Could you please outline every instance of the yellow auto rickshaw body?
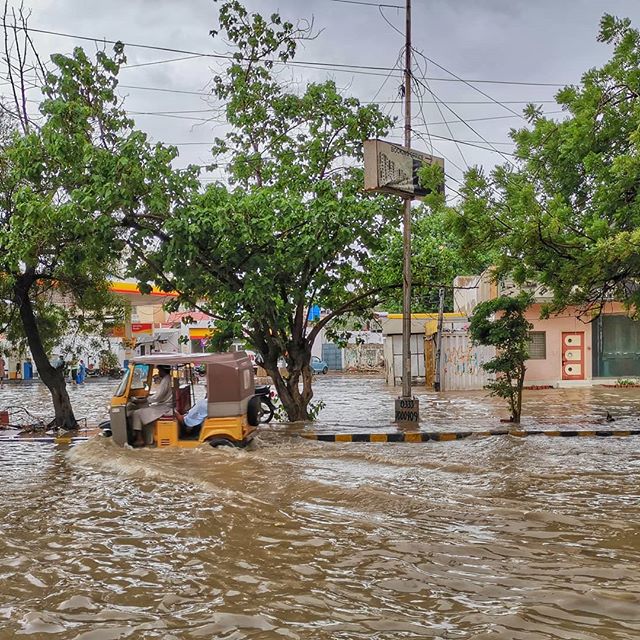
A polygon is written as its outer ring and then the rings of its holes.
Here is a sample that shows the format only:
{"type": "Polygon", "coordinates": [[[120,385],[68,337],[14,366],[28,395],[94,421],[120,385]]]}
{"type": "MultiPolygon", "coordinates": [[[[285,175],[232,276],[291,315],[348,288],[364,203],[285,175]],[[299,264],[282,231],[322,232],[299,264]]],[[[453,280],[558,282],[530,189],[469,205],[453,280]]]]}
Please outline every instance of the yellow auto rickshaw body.
{"type": "Polygon", "coordinates": [[[132,359],[111,401],[110,413],[111,421],[110,428],[113,439],[117,444],[122,445],[132,442],[131,416],[136,409],[142,406],[151,392],[154,374],[159,366],[171,368],[173,407],[151,424],[143,426],[143,434],[147,445],[159,448],[171,447],[194,448],[206,443],[216,446],[226,445],[243,447],[247,445],[256,434],[258,421],[252,408],[255,404],[255,388],[253,368],[250,358],[243,352],[209,354],[159,354],[136,357],[132,359]],[[200,426],[188,432],[181,421],[195,402],[196,368],[206,371],[203,378],[207,388],[207,415],[200,426]]]}

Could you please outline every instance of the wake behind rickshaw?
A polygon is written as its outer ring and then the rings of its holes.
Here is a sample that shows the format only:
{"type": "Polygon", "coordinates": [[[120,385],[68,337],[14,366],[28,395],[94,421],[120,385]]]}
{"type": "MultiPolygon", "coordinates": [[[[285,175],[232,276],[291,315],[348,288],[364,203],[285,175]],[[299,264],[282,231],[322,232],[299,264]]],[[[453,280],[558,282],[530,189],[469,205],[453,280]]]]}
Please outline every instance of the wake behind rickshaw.
{"type": "Polygon", "coordinates": [[[115,443],[122,446],[133,442],[132,419],[133,413],[143,407],[151,392],[154,373],[160,368],[170,368],[172,395],[171,407],[166,409],[165,413],[143,428],[145,445],[160,448],[173,447],[193,448],[205,443],[215,446],[246,446],[256,434],[261,412],[261,398],[256,393],[253,368],[250,358],[243,352],[208,354],[159,354],[137,357],[132,359],[111,401],[110,414],[110,424],[102,426],[106,436],[111,434],[115,443]],[[182,418],[195,403],[196,366],[201,370],[204,365],[207,398],[205,416],[197,428],[186,430],[182,418]]]}

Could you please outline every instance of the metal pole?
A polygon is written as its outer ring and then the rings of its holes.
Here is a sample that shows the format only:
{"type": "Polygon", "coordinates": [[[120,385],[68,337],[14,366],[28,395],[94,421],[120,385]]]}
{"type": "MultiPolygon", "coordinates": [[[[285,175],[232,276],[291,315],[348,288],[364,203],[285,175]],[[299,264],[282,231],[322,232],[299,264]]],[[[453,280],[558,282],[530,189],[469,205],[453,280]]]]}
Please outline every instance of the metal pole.
{"type": "Polygon", "coordinates": [[[444,288],[439,288],[439,302],[438,319],[436,339],[435,373],[434,376],[434,391],[441,391],[441,378],[440,374],[442,337],[443,325],[444,303],[445,292],[444,288]]]}
{"type": "MultiPolygon", "coordinates": [[[[402,398],[411,398],[411,345],[410,341],[411,335],[411,201],[408,197],[404,202],[403,223],[403,333],[403,364],[402,387],[402,398]]],[[[406,0],[406,30],[404,78],[405,84],[405,106],[404,144],[408,150],[411,146],[411,0],[406,0]]]]}
{"type": "MultiPolygon", "coordinates": [[[[396,422],[417,424],[419,420],[419,404],[417,399],[412,398],[411,385],[411,242],[411,198],[407,198],[404,203],[403,218],[403,289],[402,360],[402,397],[396,401],[396,422]]],[[[404,83],[405,115],[404,144],[408,150],[411,146],[411,45],[411,0],[406,0],[406,26],[404,83]]]]}
{"type": "Polygon", "coordinates": [[[132,327],[132,307],[131,303],[127,301],[125,304],[124,329],[125,344],[124,353],[125,367],[127,362],[131,360],[134,354],[134,351],[131,346],[133,344],[132,327]]]}

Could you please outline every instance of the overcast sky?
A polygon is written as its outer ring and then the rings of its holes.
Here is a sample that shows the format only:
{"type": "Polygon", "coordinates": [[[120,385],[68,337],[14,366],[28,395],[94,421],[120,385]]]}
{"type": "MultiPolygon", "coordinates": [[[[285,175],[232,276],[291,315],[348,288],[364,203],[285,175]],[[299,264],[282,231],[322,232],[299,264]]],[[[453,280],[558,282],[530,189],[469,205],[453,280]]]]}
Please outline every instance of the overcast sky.
{"type": "MultiPolygon", "coordinates": [[[[575,84],[586,69],[603,63],[609,56],[611,48],[596,41],[599,19],[606,12],[629,17],[640,27],[640,1],[628,0],[413,0],[413,44],[415,49],[463,79],[575,84]]],[[[30,27],[76,35],[210,53],[228,53],[226,43],[211,38],[208,31],[216,26],[218,5],[212,0],[26,0],[32,11],[30,27]]],[[[474,85],[498,101],[510,101],[502,107],[463,83],[428,80],[432,96],[422,85],[423,100],[414,106],[413,126],[426,140],[427,123],[435,153],[447,159],[447,173],[458,180],[465,165],[481,164],[487,167],[504,160],[500,155],[470,145],[488,146],[476,133],[457,119],[464,118],[475,131],[500,150],[510,151],[508,129],[525,124],[508,109],[520,113],[526,102],[540,103],[549,113],[557,110],[552,98],[559,87],[480,83],[474,85]],[[458,139],[468,144],[436,140],[435,136],[458,139]]],[[[206,95],[207,84],[218,63],[205,57],[129,68],[121,70],[121,91],[138,127],[148,132],[152,139],[179,145],[180,155],[178,166],[211,162],[209,150],[213,137],[223,131],[221,123],[210,121],[214,104],[206,95]]],[[[245,7],[268,15],[277,9],[288,20],[313,19],[320,36],[299,49],[297,60],[393,68],[404,43],[404,26],[404,10],[352,4],[330,0],[246,0],[245,7]]],[[[397,101],[401,75],[369,69],[368,74],[296,67],[283,70],[283,78],[304,82],[333,78],[344,92],[367,102],[375,98],[387,112],[400,117],[403,109],[397,101]]],[[[93,52],[95,43],[65,37],[37,34],[34,38],[42,57],[55,52],[68,52],[78,44],[93,52]]],[[[133,65],[177,58],[179,54],[126,47],[129,65],[133,65]]],[[[428,63],[427,78],[452,78],[440,68],[428,63]]],[[[415,135],[413,147],[429,151],[429,144],[415,135]]],[[[414,72],[418,78],[425,75],[423,58],[414,72]]],[[[401,142],[402,120],[393,134],[401,142]]],[[[385,0],[385,4],[404,5],[404,0],[385,0]]],[[[447,186],[457,187],[452,179],[447,186]]]]}

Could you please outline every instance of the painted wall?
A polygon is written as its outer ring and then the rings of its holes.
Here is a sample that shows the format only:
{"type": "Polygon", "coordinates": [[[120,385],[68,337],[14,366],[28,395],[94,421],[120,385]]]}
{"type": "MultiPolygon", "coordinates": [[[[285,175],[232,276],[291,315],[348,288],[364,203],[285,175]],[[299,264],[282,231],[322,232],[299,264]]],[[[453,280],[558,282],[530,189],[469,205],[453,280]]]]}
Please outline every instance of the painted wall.
{"type": "Polygon", "coordinates": [[[496,352],[494,347],[479,345],[473,345],[466,330],[449,333],[444,333],[442,337],[441,354],[441,390],[445,391],[456,390],[480,390],[493,378],[493,374],[486,372],[482,365],[495,357],[496,352]]]}
{"type": "Polygon", "coordinates": [[[384,365],[383,344],[382,342],[371,344],[348,344],[344,350],[343,354],[344,364],[344,369],[348,371],[382,371],[384,365]]]}
{"type": "Polygon", "coordinates": [[[546,320],[540,320],[541,304],[534,304],[527,313],[527,317],[533,325],[533,331],[546,331],[546,359],[533,359],[527,361],[527,370],[525,380],[525,385],[552,385],[563,384],[562,377],[562,332],[583,332],[584,338],[584,364],[585,370],[584,381],[590,381],[592,377],[592,325],[575,317],[578,312],[574,309],[568,309],[558,317],[552,317],[546,320]]]}

